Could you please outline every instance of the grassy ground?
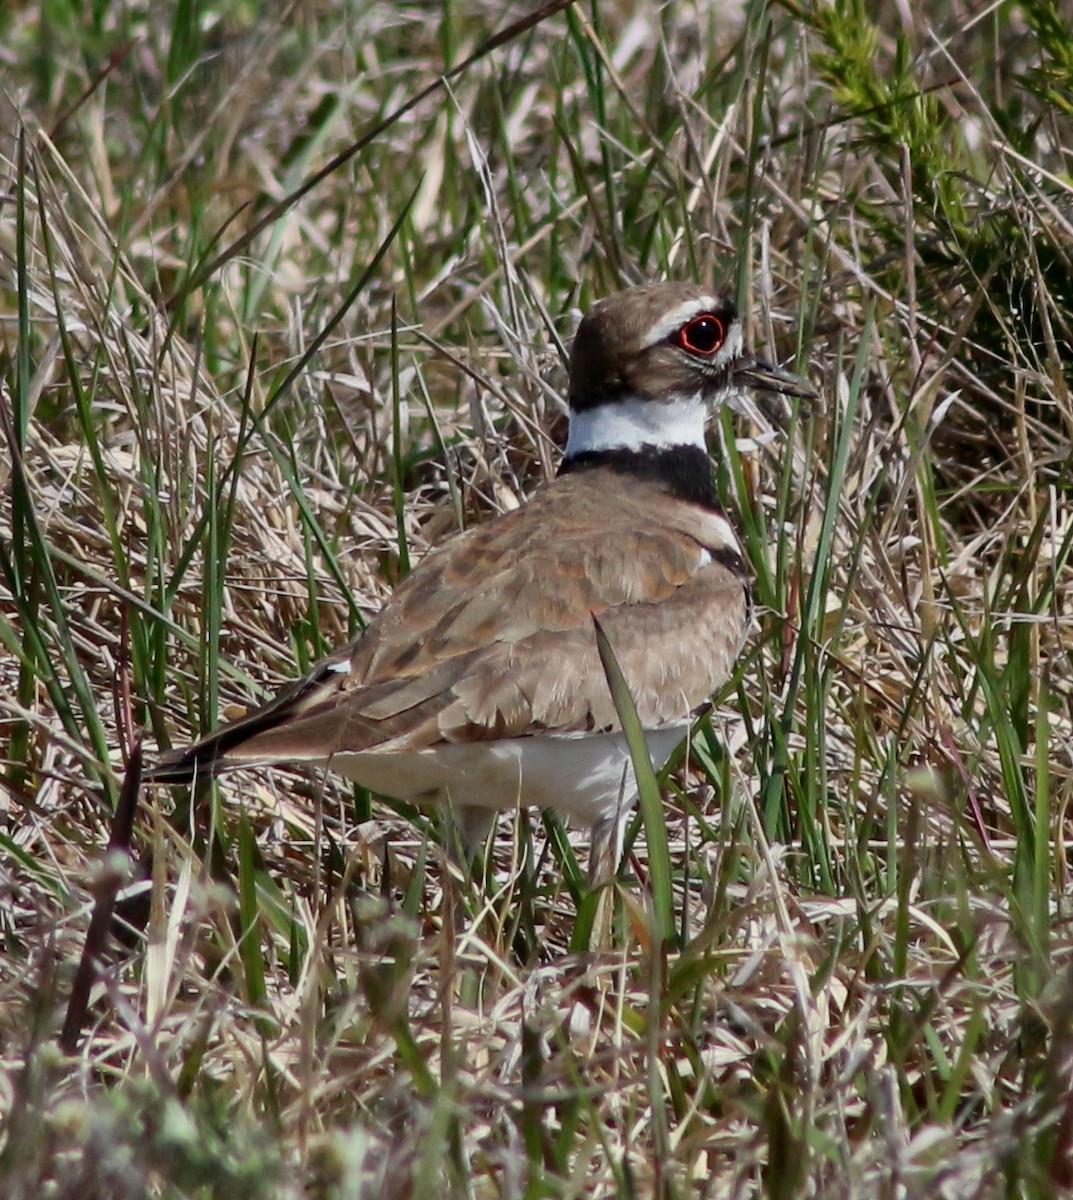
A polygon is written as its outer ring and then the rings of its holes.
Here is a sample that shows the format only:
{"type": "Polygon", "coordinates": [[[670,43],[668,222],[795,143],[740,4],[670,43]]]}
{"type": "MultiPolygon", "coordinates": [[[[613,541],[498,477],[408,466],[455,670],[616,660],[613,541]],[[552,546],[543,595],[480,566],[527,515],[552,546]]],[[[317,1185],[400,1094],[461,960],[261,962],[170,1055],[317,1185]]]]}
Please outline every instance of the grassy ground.
{"type": "Polygon", "coordinates": [[[1069,512],[1073,402],[1073,5],[889,5],[839,3],[520,3],[366,4],[353,0],[14,0],[0,7],[0,717],[0,1194],[9,1197],[564,1197],[579,1196],[1060,1197],[1073,1189],[1073,938],[1067,842],[1073,832],[1073,524],[1069,512]],[[747,540],[761,614],[737,678],[664,787],[673,889],[655,888],[643,829],[619,881],[611,937],[589,947],[593,902],[579,881],[585,846],[534,814],[503,821],[484,880],[445,870],[434,824],[325,778],[250,771],[195,799],[151,788],[133,819],[138,879],[120,910],[137,928],[99,964],[81,1036],[58,1042],[96,898],[131,878],[124,854],[105,855],[126,764],[143,726],[149,756],[267,693],[359,628],[428,544],[519,501],[553,470],[563,431],[563,350],[580,309],[620,285],[663,276],[711,281],[739,298],[754,349],[809,373],[823,397],[782,417],[722,415],[711,437],[721,485],[747,540]]]}

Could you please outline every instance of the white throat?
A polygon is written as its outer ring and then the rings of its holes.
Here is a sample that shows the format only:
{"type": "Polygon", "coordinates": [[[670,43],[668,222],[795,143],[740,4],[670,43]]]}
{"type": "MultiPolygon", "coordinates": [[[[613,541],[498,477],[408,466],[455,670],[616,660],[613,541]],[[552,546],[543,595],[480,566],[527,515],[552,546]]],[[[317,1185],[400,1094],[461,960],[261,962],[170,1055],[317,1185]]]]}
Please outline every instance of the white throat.
{"type": "Polygon", "coordinates": [[[628,396],[570,414],[569,433],[564,455],[565,460],[587,452],[599,452],[616,449],[639,450],[645,446],[664,448],[687,446],[705,447],[705,429],[708,407],[699,392],[693,395],[677,397],[663,402],[628,396]]]}

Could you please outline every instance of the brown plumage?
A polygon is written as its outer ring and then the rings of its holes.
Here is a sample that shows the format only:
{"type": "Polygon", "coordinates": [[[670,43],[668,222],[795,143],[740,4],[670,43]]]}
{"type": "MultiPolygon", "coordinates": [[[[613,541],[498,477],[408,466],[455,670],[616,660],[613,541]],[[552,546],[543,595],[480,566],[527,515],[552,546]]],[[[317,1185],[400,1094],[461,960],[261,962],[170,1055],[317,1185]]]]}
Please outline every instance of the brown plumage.
{"type": "Polygon", "coordinates": [[[187,748],[165,755],[149,777],[174,783],[232,766],[316,761],[398,799],[437,800],[488,811],[525,804],[548,805],[585,822],[619,827],[632,801],[632,771],[596,646],[594,618],[602,625],[629,686],[658,767],[732,668],[749,625],[746,571],[731,526],[716,504],[703,439],[704,413],[733,378],[757,377],[786,391],[805,390],[791,378],[742,357],[734,308],[690,285],[658,285],[621,294],[596,307],[580,328],[571,366],[571,436],[562,472],[521,508],[462,534],[426,556],[361,636],[264,707],[187,748]]]}

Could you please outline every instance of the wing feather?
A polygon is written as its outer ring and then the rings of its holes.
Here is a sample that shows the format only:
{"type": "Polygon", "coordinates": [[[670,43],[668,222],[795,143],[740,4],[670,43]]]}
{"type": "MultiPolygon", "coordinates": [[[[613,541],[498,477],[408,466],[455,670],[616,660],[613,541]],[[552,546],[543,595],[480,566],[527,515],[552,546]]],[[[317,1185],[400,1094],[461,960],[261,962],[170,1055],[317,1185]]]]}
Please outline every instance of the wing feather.
{"type": "Polygon", "coordinates": [[[579,732],[617,728],[618,722],[597,654],[592,617],[600,617],[647,728],[682,720],[704,703],[731,670],[748,624],[748,583],[731,562],[737,547],[725,518],[609,477],[596,487],[591,474],[562,477],[542,490],[524,508],[469,531],[426,556],[361,637],[265,706],[184,751],[165,757],[151,777],[170,779],[240,763],[324,760],[341,751],[414,749],[446,742],[477,741],[542,731],[579,732]]]}

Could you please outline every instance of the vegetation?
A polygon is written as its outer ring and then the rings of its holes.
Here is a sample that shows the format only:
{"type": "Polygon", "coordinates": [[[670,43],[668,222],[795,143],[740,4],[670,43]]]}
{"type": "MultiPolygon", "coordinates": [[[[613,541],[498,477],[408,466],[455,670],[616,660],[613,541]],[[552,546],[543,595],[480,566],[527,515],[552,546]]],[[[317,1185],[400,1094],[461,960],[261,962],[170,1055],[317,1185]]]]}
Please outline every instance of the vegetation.
{"type": "Polygon", "coordinates": [[[1069,850],[1073,788],[1073,400],[1073,7],[1069,3],[865,5],[864,0],[490,3],[368,4],[353,0],[13,0],[0,6],[0,786],[7,801],[0,833],[0,1195],[55,1197],[1060,1197],[1073,1190],[1073,940],[1069,850]],[[603,928],[583,883],[584,841],[533,813],[503,819],[480,879],[446,865],[435,815],[400,811],[329,776],[244,771],[196,797],[136,787],[139,731],[149,758],[268,693],[358,630],[427,546],[520,500],[553,471],[564,428],[564,350],[580,310],[618,286],[659,277],[709,280],[739,299],[754,349],[806,372],[823,390],[816,403],[720,414],[711,437],[722,491],[739,520],[755,575],[758,624],[734,681],[663,784],[670,871],[650,869],[641,819],[603,928]],[[125,927],[93,961],[88,1006],[60,1040],[95,902],[103,931],[119,885],[125,927]]]}

